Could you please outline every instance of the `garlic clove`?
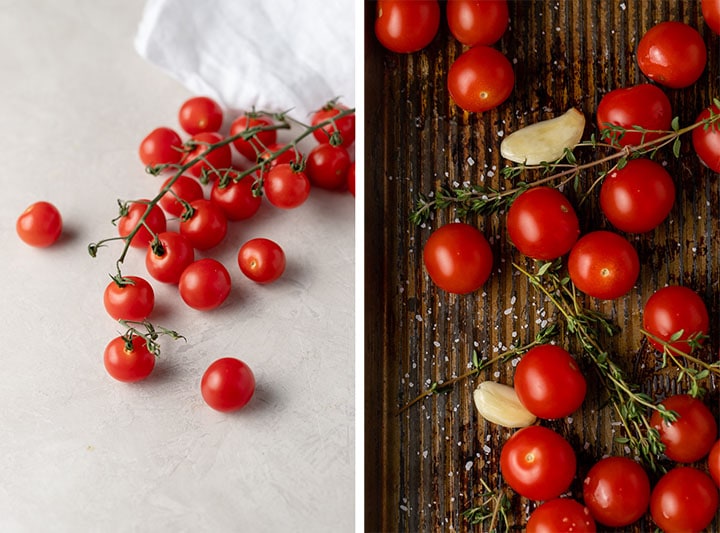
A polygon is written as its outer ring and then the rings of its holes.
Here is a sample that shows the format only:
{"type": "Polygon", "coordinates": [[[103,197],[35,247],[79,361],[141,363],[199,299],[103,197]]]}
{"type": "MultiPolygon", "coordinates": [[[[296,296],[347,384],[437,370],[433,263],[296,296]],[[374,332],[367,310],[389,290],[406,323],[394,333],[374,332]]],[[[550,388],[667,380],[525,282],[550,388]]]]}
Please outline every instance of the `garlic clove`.
{"type": "Polygon", "coordinates": [[[536,417],[525,408],[521,403],[513,387],[492,381],[483,381],[476,389],[473,394],[474,403],[481,416],[487,421],[504,427],[513,428],[525,427],[531,425],[536,421],[536,417]]]}
{"type": "Polygon", "coordinates": [[[501,143],[500,150],[503,157],[511,161],[528,165],[535,165],[545,162],[553,162],[562,157],[566,149],[572,149],[581,140],[585,126],[585,117],[578,109],[572,108],[562,115],[524,127],[508,135],[501,143]]]}

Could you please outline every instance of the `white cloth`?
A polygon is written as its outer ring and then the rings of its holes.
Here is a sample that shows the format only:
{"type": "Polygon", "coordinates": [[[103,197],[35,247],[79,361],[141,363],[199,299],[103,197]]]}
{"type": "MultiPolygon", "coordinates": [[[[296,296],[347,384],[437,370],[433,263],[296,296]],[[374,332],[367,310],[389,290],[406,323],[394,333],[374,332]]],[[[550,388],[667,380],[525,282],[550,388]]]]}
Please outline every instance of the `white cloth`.
{"type": "Polygon", "coordinates": [[[354,104],[354,1],[349,0],[148,0],[135,39],[135,48],[140,55],[178,80],[194,94],[210,96],[227,108],[237,111],[254,109],[276,112],[292,109],[290,114],[300,120],[307,119],[310,113],[336,97],[351,108],[354,104]]]}

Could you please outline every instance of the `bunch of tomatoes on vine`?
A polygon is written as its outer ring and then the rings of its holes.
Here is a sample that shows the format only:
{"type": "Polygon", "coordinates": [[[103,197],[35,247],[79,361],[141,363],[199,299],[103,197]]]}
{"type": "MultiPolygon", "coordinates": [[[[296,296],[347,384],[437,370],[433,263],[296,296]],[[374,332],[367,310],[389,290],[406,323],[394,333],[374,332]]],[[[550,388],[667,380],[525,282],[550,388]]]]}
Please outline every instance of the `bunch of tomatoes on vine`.
{"type": "MultiPolygon", "coordinates": [[[[595,110],[595,129],[585,142],[585,116],[578,110],[522,128],[504,138],[499,151],[510,163],[500,174],[513,185],[495,188],[485,184],[446,185],[420,197],[410,220],[423,225],[439,210],[449,210],[457,217],[503,215],[510,242],[521,255],[534,261],[534,272],[518,263],[512,265],[552,307],[569,340],[573,340],[581,352],[575,356],[550,338],[558,332],[554,325],[545,328],[530,344],[481,361],[475,353],[469,373],[435,384],[405,407],[519,354],[513,386],[484,382],[472,395],[481,417],[492,424],[517,429],[501,449],[500,472],[509,489],[537,503],[526,524],[527,531],[595,531],[597,526],[622,527],[635,523],[648,512],[657,526],[665,531],[705,529],[717,515],[720,480],[720,448],[717,420],[702,398],[720,375],[718,349],[707,349],[711,323],[705,301],[691,286],[669,285],[659,288],[644,302],[641,333],[658,355],[659,369],[671,368],[688,390],[657,401],[631,380],[606,343],[619,329],[608,318],[584,305],[587,298],[610,302],[630,294],[643,268],[637,250],[626,234],[647,234],[665,222],[677,199],[674,180],[660,159],[664,148],[680,158],[682,137],[689,134],[697,158],[714,173],[720,173],[720,98],[713,98],[690,125],[681,126],[664,89],[681,90],[695,84],[707,68],[707,45],[697,29],[683,22],[665,21],[652,26],[639,40],[636,51],[637,66],[649,81],[605,92],[595,110]],[[577,473],[576,453],[562,435],[537,421],[567,418],[583,405],[588,385],[581,367],[593,368],[605,390],[606,403],[624,434],[615,438],[631,456],[607,456],[589,468],[582,485],[582,501],[566,495],[577,473]],[[582,231],[575,206],[562,189],[573,186],[581,203],[597,192],[601,213],[613,229],[582,231]],[[587,190],[580,191],[581,179],[592,171],[596,177],[587,190]],[[577,154],[585,148],[600,156],[581,163],[577,154]]],[[[443,5],[451,35],[466,47],[448,69],[447,84],[450,98],[466,112],[485,112],[500,106],[514,90],[513,65],[494,46],[509,26],[507,0],[449,0],[444,4],[434,1],[379,0],[374,29],[380,44],[396,53],[411,53],[426,47],[437,35],[443,5]]],[[[423,248],[423,265],[434,285],[449,293],[473,295],[493,274],[493,249],[483,233],[473,224],[455,221],[433,229],[423,248]]],[[[463,513],[472,523],[490,523],[488,530],[495,530],[510,508],[506,491],[493,491],[481,480],[484,490],[478,506],[463,513]]],[[[702,0],[702,14],[709,29],[720,35],[720,1],[702,0]]]]}
{"type": "MultiPolygon", "coordinates": [[[[109,342],[104,350],[104,366],[110,376],[122,382],[136,382],[147,378],[153,371],[160,348],[159,337],[184,338],[179,333],[152,323],[149,319],[156,304],[152,281],[175,286],[184,304],[202,313],[221,307],[231,293],[230,268],[212,256],[212,250],[222,243],[235,222],[251,219],[265,201],[272,209],[295,209],[304,204],[314,187],[355,195],[355,167],[353,149],[355,134],[355,111],[334,100],[312,113],[309,125],[289,117],[287,113],[251,112],[232,117],[212,98],[197,95],[182,103],[177,116],[180,130],[162,125],[148,133],[139,143],[139,159],[148,174],[161,182],[149,199],[118,200],[119,214],[113,221],[117,234],[90,244],[87,249],[93,258],[104,247],[118,241],[122,248],[103,295],[104,308],[126,331],[109,342]],[[144,254],[147,274],[126,275],[121,269],[128,253],[144,254]],[[311,137],[316,141],[307,154],[301,153],[299,142],[311,137]],[[278,133],[287,130],[294,138],[283,142],[278,133]],[[225,132],[224,123],[231,123],[225,132]]],[[[203,373],[200,385],[202,397],[209,406],[223,413],[240,409],[250,401],[255,389],[254,373],[244,361],[230,356],[215,360],[203,373]]],[[[247,279],[259,284],[271,284],[283,275],[287,261],[281,244],[260,236],[245,241],[237,252],[237,267],[247,279]]],[[[30,205],[17,221],[17,233],[29,246],[50,247],[62,233],[62,216],[52,203],[44,201],[30,205]]]]}

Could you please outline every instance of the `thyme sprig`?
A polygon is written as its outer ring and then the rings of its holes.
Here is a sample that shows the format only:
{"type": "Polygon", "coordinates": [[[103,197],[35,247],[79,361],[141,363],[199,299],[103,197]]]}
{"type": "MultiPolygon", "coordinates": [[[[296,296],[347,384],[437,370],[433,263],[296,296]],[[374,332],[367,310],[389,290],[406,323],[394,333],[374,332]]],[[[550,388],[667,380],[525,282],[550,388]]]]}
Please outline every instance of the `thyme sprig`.
{"type": "Polygon", "coordinates": [[[479,525],[484,523],[489,520],[489,524],[482,530],[491,533],[498,533],[509,529],[508,513],[510,512],[511,502],[507,495],[507,489],[504,488],[495,490],[491,489],[485,481],[480,479],[483,488],[483,492],[480,496],[480,502],[477,506],[471,507],[462,512],[462,516],[472,525],[479,525]]]}
{"type": "Polygon", "coordinates": [[[513,262],[514,267],[538,290],[552,303],[560,317],[564,320],[568,333],[572,334],[582,347],[584,356],[590,361],[596,370],[604,386],[608,396],[608,401],[617,415],[625,433],[625,437],[616,437],[616,442],[628,445],[648,467],[655,471],[662,467],[657,462],[664,449],[658,431],[651,426],[648,414],[657,410],[665,421],[671,422],[676,420],[676,414],[655,403],[649,395],[639,391],[639,387],[629,381],[623,369],[613,360],[609,351],[603,344],[603,337],[615,334],[618,330],[616,326],[599,313],[585,308],[579,302],[576,290],[569,277],[562,275],[562,262],[557,261],[541,263],[537,273],[531,273],[513,262]]]}
{"type": "Polygon", "coordinates": [[[515,356],[523,354],[535,346],[547,343],[559,332],[556,324],[550,323],[539,331],[533,340],[527,344],[509,349],[491,358],[480,360],[477,351],[473,350],[472,360],[468,371],[458,376],[445,380],[437,382],[433,382],[425,391],[406,404],[399,411],[400,415],[413,405],[425,398],[432,395],[450,391],[457,383],[475,376],[492,365],[505,362],[515,356]]]}
{"type": "MultiPolygon", "coordinates": [[[[665,146],[671,146],[673,155],[679,158],[681,149],[681,137],[699,127],[708,128],[720,128],[720,115],[711,108],[710,117],[681,128],[678,117],[673,118],[670,130],[652,130],[639,127],[625,128],[606,123],[598,138],[594,133],[589,140],[579,143],[572,149],[566,149],[564,155],[555,161],[533,165],[518,164],[504,167],[501,171],[501,176],[515,183],[509,188],[497,188],[489,186],[464,183],[459,187],[441,185],[432,195],[420,194],[410,218],[412,224],[420,225],[428,221],[435,212],[453,207],[458,218],[471,214],[488,215],[506,210],[517,196],[529,188],[544,185],[560,188],[571,182],[578,191],[583,171],[594,170],[603,166],[589,189],[585,193],[584,199],[608,173],[621,168],[631,159],[643,156],[652,157],[665,146]],[[583,148],[610,150],[608,154],[585,163],[579,163],[573,151],[583,148]],[[636,145],[621,146],[618,141],[630,131],[641,133],[641,142],[636,145]],[[526,179],[517,182],[528,173],[539,173],[540,177],[531,181],[526,179]]],[[[713,103],[720,108],[720,98],[713,98],[713,103]]]]}

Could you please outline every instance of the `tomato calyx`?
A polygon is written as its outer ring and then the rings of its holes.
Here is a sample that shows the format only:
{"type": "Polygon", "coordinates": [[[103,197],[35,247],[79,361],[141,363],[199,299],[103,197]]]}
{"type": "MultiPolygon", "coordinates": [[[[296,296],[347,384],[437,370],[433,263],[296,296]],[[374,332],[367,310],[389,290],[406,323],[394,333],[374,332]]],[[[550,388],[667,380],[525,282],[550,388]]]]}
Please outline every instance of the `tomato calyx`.
{"type": "Polygon", "coordinates": [[[127,330],[120,336],[124,339],[125,345],[125,350],[131,353],[134,349],[133,341],[136,337],[140,337],[145,341],[145,345],[150,353],[156,356],[160,356],[161,351],[161,347],[158,341],[159,338],[164,335],[174,340],[186,340],[186,338],[175,331],[164,327],[154,325],[148,321],[131,321],[122,319],[117,322],[127,330]],[[139,329],[144,327],[144,330],[139,329]]]}

